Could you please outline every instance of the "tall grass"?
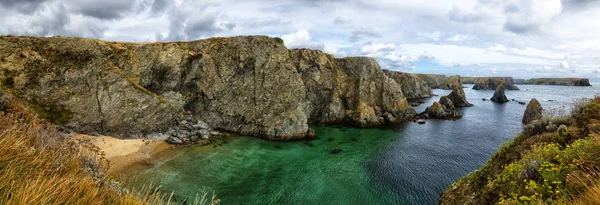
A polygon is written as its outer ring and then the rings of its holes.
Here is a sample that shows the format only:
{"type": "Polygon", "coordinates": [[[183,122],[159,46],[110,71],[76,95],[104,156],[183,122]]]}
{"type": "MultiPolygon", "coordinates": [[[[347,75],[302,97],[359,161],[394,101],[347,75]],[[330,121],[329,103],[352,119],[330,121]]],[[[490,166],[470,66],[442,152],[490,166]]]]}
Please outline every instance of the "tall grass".
{"type": "MultiPolygon", "coordinates": [[[[70,139],[60,132],[56,131],[52,125],[42,123],[22,108],[13,106],[8,114],[0,112],[0,204],[114,204],[118,205],[141,204],[174,204],[171,200],[172,195],[166,195],[151,186],[142,187],[138,189],[124,189],[121,184],[104,176],[105,167],[103,168],[99,165],[102,158],[97,149],[90,143],[70,139]]],[[[195,199],[194,204],[213,204],[220,203],[218,199],[208,197],[206,191],[195,199]]]]}

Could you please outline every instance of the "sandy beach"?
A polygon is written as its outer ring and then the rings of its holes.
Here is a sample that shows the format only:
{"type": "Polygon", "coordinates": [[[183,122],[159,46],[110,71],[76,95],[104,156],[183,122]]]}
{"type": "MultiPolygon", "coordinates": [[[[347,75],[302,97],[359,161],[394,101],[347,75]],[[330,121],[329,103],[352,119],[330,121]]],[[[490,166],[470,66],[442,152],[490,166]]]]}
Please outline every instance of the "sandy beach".
{"type": "Polygon", "coordinates": [[[79,135],[74,135],[75,139],[87,140],[99,148],[100,153],[108,160],[109,164],[108,173],[112,173],[137,162],[149,159],[159,153],[173,147],[173,146],[164,141],[159,141],[144,139],[120,139],[109,136],[93,136],[78,134],[79,135]]]}

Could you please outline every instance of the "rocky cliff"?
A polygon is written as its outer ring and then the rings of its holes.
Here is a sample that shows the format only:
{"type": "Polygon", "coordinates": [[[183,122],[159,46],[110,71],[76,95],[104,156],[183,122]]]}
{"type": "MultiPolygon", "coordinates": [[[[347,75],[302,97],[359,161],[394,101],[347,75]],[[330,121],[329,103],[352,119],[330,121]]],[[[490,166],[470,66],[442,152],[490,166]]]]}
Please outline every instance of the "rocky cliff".
{"type": "Polygon", "coordinates": [[[512,77],[480,77],[482,78],[478,78],[474,86],[473,85],[473,89],[478,90],[496,90],[496,89],[500,84],[504,83],[505,89],[510,90],[519,90],[519,88],[518,87],[514,85],[512,77]]]}
{"type": "Polygon", "coordinates": [[[287,50],[280,39],[261,36],[214,38],[190,42],[152,43],[127,43],[63,37],[41,38],[5,36],[0,38],[0,81],[4,89],[26,102],[29,108],[48,120],[65,128],[84,133],[97,132],[103,134],[124,137],[162,131],[171,126],[178,115],[184,111],[209,124],[212,128],[275,140],[289,140],[305,138],[308,131],[308,122],[347,123],[362,126],[381,124],[391,120],[403,120],[412,118],[416,113],[408,105],[399,85],[382,71],[376,61],[369,58],[349,58],[337,59],[320,51],[302,50],[287,50]]]}
{"type": "Polygon", "coordinates": [[[461,82],[461,77],[457,75],[453,76],[440,75],[434,74],[415,74],[418,76],[426,82],[433,89],[439,89],[452,90],[453,88],[453,83],[456,82],[461,82]]]}
{"type": "Polygon", "coordinates": [[[589,79],[585,78],[534,78],[527,80],[523,81],[523,84],[548,85],[552,85],[573,86],[591,86],[589,79]]]}
{"type": "Polygon", "coordinates": [[[400,86],[405,97],[410,100],[411,99],[428,98],[433,96],[433,93],[427,82],[426,82],[417,75],[413,74],[395,71],[388,70],[384,70],[387,76],[395,80],[400,86]]]}
{"type": "Polygon", "coordinates": [[[506,143],[479,169],[474,171],[451,185],[441,194],[439,204],[599,204],[600,185],[599,181],[600,157],[600,98],[596,98],[590,101],[582,101],[575,104],[570,116],[560,116],[555,118],[541,117],[524,126],[524,131],[506,143]]]}

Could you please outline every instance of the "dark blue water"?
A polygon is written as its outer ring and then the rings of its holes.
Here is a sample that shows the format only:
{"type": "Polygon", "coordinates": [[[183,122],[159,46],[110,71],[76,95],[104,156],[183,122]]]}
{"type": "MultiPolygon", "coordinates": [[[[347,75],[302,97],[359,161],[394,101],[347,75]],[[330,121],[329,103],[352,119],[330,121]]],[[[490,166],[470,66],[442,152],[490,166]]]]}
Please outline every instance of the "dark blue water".
{"type": "MultiPolygon", "coordinates": [[[[202,190],[214,191],[224,204],[436,204],[440,192],[453,182],[483,165],[502,143],[522,131],[521,118],[526,106],[513,102],[501,104],[480,100],[492,96],[494,91],[476,91],[466,87],[465,92],[468,100],[476,106],[458,110],[463,118],[456,121],[428,120],[426,124],[407,123],[383,127],[362,129],[345,127],[314,126],[320,140],[297,142],[275,142],[246,137],[233,137],[216,147],[204,147],[194,146],[177,149],[175,154],[164,160],[137,165],[125,170],[124,174],[135,174],[141,183],[158,182],[166,191],[175,191],[178,200],[189,197],[202,190]],[[331,153],[335,149],[340,149],[340,153],[331,153]]],[[[547,109],[570,109],[570,103],[581,97],[591,97],[599,94],[600,87],[576,87],[520,85],[521,91],[506,91],[506,97],[528,102],[534,96],[547,109]]],[[[425,104],[415,108],[419,113],[439,97],[427,99],[425,104]]],[[[439,96],[449,94],[448,90],[433,90],[439,96]]]]}

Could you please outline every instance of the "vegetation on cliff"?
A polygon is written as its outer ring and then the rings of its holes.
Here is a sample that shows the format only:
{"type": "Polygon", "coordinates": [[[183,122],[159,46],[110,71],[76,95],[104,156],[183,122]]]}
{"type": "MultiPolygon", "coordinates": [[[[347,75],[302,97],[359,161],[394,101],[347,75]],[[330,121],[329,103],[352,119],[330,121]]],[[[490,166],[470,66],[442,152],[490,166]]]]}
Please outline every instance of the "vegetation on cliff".
{"type": "Polygon", "coordinates": [[[573,86],[591,86],[589,79],[585,78],[534,78],[527,80],[523,81],[523,84],[548,85],[552,85],[573,86]]]}
{"type": "MultiPolygon", "coordinates": [[[[45,122],[29,112],[21,105],[17,103],[13,103],[8,109],[0,113],[0,204],[137,204],[172,204],[167,195],[161,194],[159,189],[148,187],[126,190],[120,183],[103,174],[108,168],[97,148],[88,142],[67,137],[64,133],[57,131],[54,125],[45,122]]],[[[197,204],[214,204],[219,202],[218,200],[210,199],[205,196],[197,198],[197,204]]]]}
{"type": "Polygon", "coordinates": [[[511,77],[480,77],[482,78],[478,78],[473,87],[473,89],[478,90],[496,90],[496,88],[502,84],[504,84],[505,89],[510,90],[519,90],[519,88],[514,85],[513,82],[513,78],[511,77]]]}
{"type": "Polygon", "coordinates": [[[580,102],[575,105],[570,116],[560,116],[552,118],[546,116],[539,120],[535,120],[525,126],[525,131],[501,147],[484,166],[455,183],[442,193],[440,200],[440,204],[565,204],[569,203],[582,204],[600,204],[600,162],[600,98],[596,98],[590,101],[580,102]]]}

